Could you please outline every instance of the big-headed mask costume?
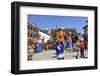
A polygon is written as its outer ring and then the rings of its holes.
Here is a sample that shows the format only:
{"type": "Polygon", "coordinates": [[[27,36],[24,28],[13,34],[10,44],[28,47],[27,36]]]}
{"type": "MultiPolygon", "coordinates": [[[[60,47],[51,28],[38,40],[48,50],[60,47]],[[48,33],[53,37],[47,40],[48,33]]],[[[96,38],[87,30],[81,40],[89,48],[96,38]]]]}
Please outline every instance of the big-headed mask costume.
{"type": "Polygon", "coordinates": [[[64,42],[65,38],[65,33],[63,29],[58,29],[56,32],[56,42],[60,43],[63,42],[64,42]]]}
{"type": "Polygon", "coordinates": [[[65,33],[63,29],[58,29],[56,32],[56,53],[57,59],[64,59],[64,44],[63,43],[65,39],[65,33]]]}

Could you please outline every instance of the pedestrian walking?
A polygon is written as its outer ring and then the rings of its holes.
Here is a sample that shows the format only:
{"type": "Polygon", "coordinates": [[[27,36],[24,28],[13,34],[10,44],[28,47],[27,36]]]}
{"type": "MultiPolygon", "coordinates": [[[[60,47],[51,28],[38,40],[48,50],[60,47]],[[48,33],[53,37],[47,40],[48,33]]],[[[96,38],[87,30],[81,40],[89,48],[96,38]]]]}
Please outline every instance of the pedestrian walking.
{"type": "Polygon", "coordinates": [[[81,57],[84,58],[85,57],[84,54],[85,44],[84,46],[84,42],[81,38],[80,43],[80,49],[81,57]]]}

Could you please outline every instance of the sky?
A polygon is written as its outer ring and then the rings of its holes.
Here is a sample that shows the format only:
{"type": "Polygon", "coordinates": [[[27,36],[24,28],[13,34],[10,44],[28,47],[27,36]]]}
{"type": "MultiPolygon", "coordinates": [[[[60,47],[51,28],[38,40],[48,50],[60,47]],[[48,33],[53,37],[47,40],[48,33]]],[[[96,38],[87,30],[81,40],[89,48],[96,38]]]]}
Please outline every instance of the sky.
{"type": "Polygon", "coordinates": [[[28,23],[32,23],[30,24],[34,23],[41,29],[42,29],[48,28],[50,33],[51,28],[52,29],[56,29],[56,25],[58,29],[59,28],[62,27],[65,28],[75,28],[76,29],[78,33],[82,33],[83,35],[83,29],[82,29],[86,24],[86,20],[88,20],[88,17],[74,16],[59,16],[45,15],[28,15],[28,23]]]}

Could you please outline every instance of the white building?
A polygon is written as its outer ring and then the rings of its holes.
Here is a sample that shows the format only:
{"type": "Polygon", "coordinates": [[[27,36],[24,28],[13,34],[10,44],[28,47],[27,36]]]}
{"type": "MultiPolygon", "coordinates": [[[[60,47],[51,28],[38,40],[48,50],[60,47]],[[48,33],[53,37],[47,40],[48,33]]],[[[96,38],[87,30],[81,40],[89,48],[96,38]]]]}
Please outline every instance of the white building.
{"type": "Polygon", "coordinates": [[[39,30],[39,33],[44,40],[44,44],[45,43],[52,38],[51,37],[49,34],[47,34],[41,30],[39,30]]]}

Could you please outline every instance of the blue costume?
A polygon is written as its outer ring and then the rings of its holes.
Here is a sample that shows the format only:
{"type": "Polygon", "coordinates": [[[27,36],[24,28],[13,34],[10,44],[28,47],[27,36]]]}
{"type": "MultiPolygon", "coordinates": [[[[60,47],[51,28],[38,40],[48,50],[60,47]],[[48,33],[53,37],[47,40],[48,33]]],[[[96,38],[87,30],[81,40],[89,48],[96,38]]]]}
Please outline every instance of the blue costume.
{"type": "Polygon", "coordinates": [[[63,43],[58,44],[60,43],[56,43],[56,53],[57,59],[64,59],[64,47],[63,43]]]}
{"type": "Polygon", "coordinates": [[[37,52],[42,52],[43,51],[42,47],[42,43],[38,43],[37,46],[37,50],[36,48],[37,52]]]}
{"type": "Polygon", "coordinates": [[[72,33],[70,32],[68,32],[68,42],[67,47],[68,49],[72,49],[73,45],[72,47],[72,33]]]}
{"type": "Polygon", "coordinates": [[[68,42],[67,48],[70,48],[71,50],[72,46],[72,42],[70,42],[72,41],[68,42]]]}

